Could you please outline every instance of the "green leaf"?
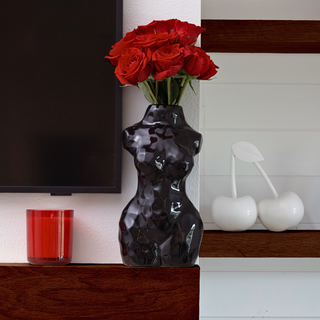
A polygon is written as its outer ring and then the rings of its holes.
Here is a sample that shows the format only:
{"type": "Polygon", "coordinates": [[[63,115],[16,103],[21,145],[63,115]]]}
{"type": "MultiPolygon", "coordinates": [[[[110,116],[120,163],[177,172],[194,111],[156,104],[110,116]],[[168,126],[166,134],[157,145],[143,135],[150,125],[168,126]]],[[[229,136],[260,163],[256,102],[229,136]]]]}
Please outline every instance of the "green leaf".
{"type": "Polygon", "coordinates": [[[172,76],[172,78],[177,78],[175,79],[180,78],[185,78],[186,76],[186,74],[181,74],[177,73],[176,75],[172,76]]]}
{"type": "Polygon", "coordinates": [[[139,82],[138,85],[138,86],[144,94],[144,95],[148,101],[148,102],[153,103],[154,103],[154,101],[149,92],[146,86],[143,82],[139,82]]]}
{"type": "Polygon", "coordinates": [[[196,93],[191,83],[191,79],[189,82],[189,84],[191,88],[194,93],[195,95],[196,93]]]}
{"type": "Polygon", "coordinates": [[[183,77],[180,85],[181,85],[182,88],[184,86],[186,81],[188,78],[188,76],[184,76],[186,77],[183,77]]]}

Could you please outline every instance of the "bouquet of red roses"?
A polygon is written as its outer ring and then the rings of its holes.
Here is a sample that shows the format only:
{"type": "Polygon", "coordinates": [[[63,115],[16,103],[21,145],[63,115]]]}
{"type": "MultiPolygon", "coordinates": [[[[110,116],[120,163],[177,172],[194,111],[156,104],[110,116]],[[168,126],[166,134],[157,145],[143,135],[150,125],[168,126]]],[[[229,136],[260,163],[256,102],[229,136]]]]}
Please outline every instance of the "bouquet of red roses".
{"type": "Polygon", "coordinates": [[[191,84],[191,79],[207,80],[216,74],[218,68],[212,61],[205,51],[195,45],[198,37],[205,29],[195,25],[175,19],[167,20],[154,21],[145,26],[140,26],[136,29],[126,34],[125,37],[115,44],[109,54],[106,58],[115,66],[115,74],[119,80],[124,85],[131,85],[138,86],[143,92],[149,103],[174,105],[179,104],[181,98],[184,91],[188,84],[193,88],[191,84]]]}

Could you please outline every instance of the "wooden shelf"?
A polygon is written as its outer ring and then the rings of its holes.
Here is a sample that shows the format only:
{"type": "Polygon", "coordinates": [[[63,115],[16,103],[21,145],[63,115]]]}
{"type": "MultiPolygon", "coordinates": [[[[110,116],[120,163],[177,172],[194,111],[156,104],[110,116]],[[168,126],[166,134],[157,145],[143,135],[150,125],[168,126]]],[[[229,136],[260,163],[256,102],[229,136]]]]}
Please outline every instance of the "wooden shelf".
{"type": "MultiPolygon", "coordinates": [[[[201,41],[202,47],[205,51],[210,52],[253,53],[320,53],[320,21],[295,20],[212,20],[202,20],[201,24],[206,30],[201,36],[201,41]]],[[[309,257],[320,257],[320,231],[311,231],[288,231],[279,233],[275,233],[267,231],[250,231],[238,233],[218,231],[205,231],[200,252],[200,257],[248,257],[252,258],[261,257],[275,257],[279,258],[288,257],[300,258],[309,257]]]]}
{"type": "Polygon", "coordinates": [[[139,319],[199,319],[199,286],[200,270],[198,266],[190,268],[145,268],[125,267],[121,265],[69,265],[60,267],[48,266],[43,267],[26,264],[0,264],[0,319],[52,320],[59,319],[77,320],[85,318],[90,319],[110,319],[114,320],[139,319]]]}
{"type": "Polygon", "coordinates": [[[287,231],[278,233],[267,231],[226,232],[222,231],[205,231],[202,242],[200,253],[200,257],[237,257],[260,258],[301,258],[312,257],[316,258],[320,257],[320,231],[287,231]]]}
{"type": "Polygon", "coordinates": [[[300,20],[202,20],[201,25],[207,30],[201,34],[201,44],[203,49],[208,52],[222,52],[245,53],[320,53],[320,21],[300,20]]]}

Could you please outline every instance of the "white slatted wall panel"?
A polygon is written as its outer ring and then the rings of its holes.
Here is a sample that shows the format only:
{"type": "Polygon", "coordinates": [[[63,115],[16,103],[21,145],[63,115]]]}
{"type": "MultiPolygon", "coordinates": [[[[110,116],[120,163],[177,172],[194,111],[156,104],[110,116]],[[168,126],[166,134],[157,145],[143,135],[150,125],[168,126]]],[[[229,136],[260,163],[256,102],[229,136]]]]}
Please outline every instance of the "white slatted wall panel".
{"type": "Polygon", "coordinates": [[[283,20],[319,20],[320,12],[320,7],[319,0],[201,0],[201,11],[202,19],[248,19],[283,20]]]}
{"type": "MultiPolygon", "coordinates": [[[[230,194],[229,164],[231,144],[240,140],[247,140],[257,145],[265,159],[261,164],[271,179],[279,193],[288,190],[296,192],[303,199],[305,206],[305,216],[298,228],[305,229],[320,229],[320,70],[320,55],[242,54],[212,54],[213,59],[220,69],[215,80],[201,83],[201,131],[204,136],[204,143],[200,158],[201,165],[200,210],[206,229],[215,229],[211,216],[211,203],[216,196],[230,194]]],[[[200,286],[200,320],[269,319],[275,320],[292,319],[297,320],[320,319],[320,306],[318,302],[320,281],[320,259],[231,259],[200,258],[201,269],[200,286]]],[[[202,19],[242,19],[297,20],[320,20],[320,0],[202,0],[202,19]]],[[[259,201],[263,198],[272,196],[267,186],[254,167],[237,161],[236,165],[238,196],[249,194],[259,201]]],[[[263,229],[262,225],[258,223],[252,228],[263,229]]]]}
{"type": "Polygon", "coordinates": [[[268,318],[274,320],[278,319],[285,320],[320,319],[320,306],[319,302],[320,290],[320,259],[241,259],[237,258],[219,259],[201,258],[200,263],[201,268],[200,287],[200,320],[213,320],[239,319],[243,320],[268,318]]]}
{"type": "MultiPolygon", "coordinates": [[[[220,68],[215,80],[201,82],[201,103],[200,126],[204,139],[203,149],[200,155],[200,210],[206,229],[217,229],[211,218],[211,205],[214,198],[221,195],[231,196],[230,185],[230,145],[238,141],[245,140],[251,142],[258,147],[265,159],[261,164],[279,193],[290,191],[296,192],[302,199],[305,205],[305,216],[298,229],[320,229],[320,54],[236,54],[211,53],[211,57],[220,68]]],[[[264,180],[252,164],[236,161],[237,188],[239,196],[248,194],[254,197],[257,202],[272,196],[264,180]]],[[[252,229],[265,229],[258,220],[252,229]]]]}

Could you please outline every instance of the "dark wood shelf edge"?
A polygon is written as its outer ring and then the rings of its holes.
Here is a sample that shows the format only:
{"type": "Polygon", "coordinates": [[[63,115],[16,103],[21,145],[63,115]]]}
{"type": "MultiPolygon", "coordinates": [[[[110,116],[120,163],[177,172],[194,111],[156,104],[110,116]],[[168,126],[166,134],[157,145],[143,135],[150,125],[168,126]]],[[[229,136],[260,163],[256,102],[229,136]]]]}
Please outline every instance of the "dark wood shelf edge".
{"type": "Polygon", "coordinates": [[[192,269],[200,269],[199,265],[195,265],[192,267],[182,268],[170,267],[172,268],[164,267],[128,267],[122,264],[114,263],[109,264],[95,263],[71,263],[67,265],[61,266],[42,266],[34,265],[27,263],[0,263],[0,267],[15,267],[46,268],[57,268],[61,269],[66,268],[91,268],[100,269],[98,268],[107,269],[121,269],[129,271],[139,270],[139,272],[143,272],[143,270],[152,270],[161,272],[167,272],[168,270],[175,271],[180,270],[178,271],[183,272],[192,269]]]}
{"type": "Polygon", "coordinates": [[[199,319],[200,279],[200,270],[199,266],[188,268],[154,268],[128,267],[118,264],[72,264],[64,266],[35,266],[25,263],[0,263],[0,319],[59,320],[63,319],[78,320],[79,318],[124,320],[141,319],[141,315],[148,319],[199,319]]]}
{"type": "Polygon", "coordinates": [[[206,19],[201,21],[201,25],[207,30],[201,34],[201,47],[207,52],[249,53],[320,53],[320,21],[300,20],[220,20],[206,19]]]}
{"type": "Polygon", "coordinates": [[[265,258],[307,258],[309,257],[316,258],[320,257],[320,230],[296,230],[280,232],[279,233],[262,230],[251,230],[253,231],[237,232],[211,231],[205,231],[201,246],[200,257],[232,257],[265,258]]]}

